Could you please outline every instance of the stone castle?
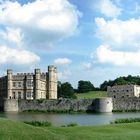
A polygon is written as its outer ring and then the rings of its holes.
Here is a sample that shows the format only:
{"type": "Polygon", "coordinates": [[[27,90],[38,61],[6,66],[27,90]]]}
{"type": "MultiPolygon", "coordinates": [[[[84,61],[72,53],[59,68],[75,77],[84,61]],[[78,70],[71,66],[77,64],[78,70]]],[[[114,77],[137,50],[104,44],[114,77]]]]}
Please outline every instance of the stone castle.
{"type": "Polygon", "coordinates": [[[109,86],[107,88],[107,93],[108,97],[117,98],[121,98],[136,97],[140,97],[140,86],[138,85],[114,85],[116,86],[111,86],[113,87],[109,86]]]}
{"type": "Polygon", "coordinates": [[[8,69],[7,71],[7,75],[3,77],[0,78],[0,99],[23,99],[27,100],[40,99],[57,99],[57,71],[56,67],[52,66],[48,66],[48,72],[46,73],[41,73],[40,69],[36,69],[35,68],[34,73],[17,73],[15,76],[12,71],[13,70],[8,69]]]}

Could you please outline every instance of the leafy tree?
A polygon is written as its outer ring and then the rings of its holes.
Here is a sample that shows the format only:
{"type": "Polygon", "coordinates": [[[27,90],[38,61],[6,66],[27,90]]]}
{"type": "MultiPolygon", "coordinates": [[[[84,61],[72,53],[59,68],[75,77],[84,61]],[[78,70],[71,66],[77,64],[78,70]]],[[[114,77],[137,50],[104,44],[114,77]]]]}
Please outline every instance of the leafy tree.
{"type": "Polygon", "coordinates": [[[91,91],[93,91],[95,88],[91,82],[90,81],[86,81],[80,80],[78,83],[78,91],[77,89],[78,93],[83,93],[91,91]]]}
{"type": "Polygon", "coordinates": [[[57,89],[58,97],[61,97],[61,82],[59,80],[57,83],[57,89]]]}
{"type": "Polygon", "coordinates": [[[104,91],[107,90],[107,86],[109,86],[109,82],[108,81],[105,81],[100,85],[100,89],[104,91]]]}
{"type": "Polygon", "coordinates": [[[75,93],[74,95],[74,90],[72,86],[69,82],[65,82],[65,83],[58,82],[58,97],[67,98],[76,98],[75,93]]]}
{"type": "Polygon", "coordinates": [[[124,77],[119,77],[121,78],[118,78],[114,81],[115,85],[125,85],[129,83],[130,82],[126,81],[124,77]]]}
{"type": "Polygon", "coordinates": [[[140,85],[140,77],[138,76],[134,76],[128,75],[127,77],[123,76],[124,77],[119,77],[114,80],[105,81],[100,85],[100,89],[103,90],[107,90],[107,86],[122,85],[133,84],[140,85]]]}

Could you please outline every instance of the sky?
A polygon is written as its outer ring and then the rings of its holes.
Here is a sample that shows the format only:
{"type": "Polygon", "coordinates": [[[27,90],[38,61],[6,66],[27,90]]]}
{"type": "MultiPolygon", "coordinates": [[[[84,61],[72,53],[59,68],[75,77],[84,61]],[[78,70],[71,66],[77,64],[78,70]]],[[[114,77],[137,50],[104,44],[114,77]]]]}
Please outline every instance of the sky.
{"type": "Polygon", "coordinates": [[[135,76],[140,75],[140,0],[0,0],[0,74],[3,75],[6,73],[6,69],[13,69],[13,73],[20,72],[33,72],[35,68],[40,68],[42,72],[47,71],[47,65],[53,65],[57,66],[58,72],[58,80],[62,82],[68,81],[76,88],[79,80],[87,80],[92,82],[96,86],[98,86],[106,80],[114,79],[120,76],[134,75],[135,76]]]}

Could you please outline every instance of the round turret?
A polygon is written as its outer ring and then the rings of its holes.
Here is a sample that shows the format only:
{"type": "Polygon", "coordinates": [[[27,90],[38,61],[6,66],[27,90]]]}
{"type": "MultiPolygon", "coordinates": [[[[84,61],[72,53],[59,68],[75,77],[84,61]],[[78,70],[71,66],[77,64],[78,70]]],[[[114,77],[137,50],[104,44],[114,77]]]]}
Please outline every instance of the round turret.
{"type": "Polygon", "coordinates": [[[112,98],[98,98],[100,99],[95,99],[95,105],[96,103],[95,107],[95,111],[98,112],[112,112],[113,108],[112,98]]]}

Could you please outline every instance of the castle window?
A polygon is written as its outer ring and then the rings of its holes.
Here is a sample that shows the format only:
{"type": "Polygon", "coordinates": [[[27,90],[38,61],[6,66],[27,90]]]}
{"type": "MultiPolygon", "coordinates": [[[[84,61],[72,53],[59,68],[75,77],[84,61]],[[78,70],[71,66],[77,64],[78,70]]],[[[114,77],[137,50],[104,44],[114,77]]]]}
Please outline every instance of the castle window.
{"type": "Polygon", "coordinates": [[[13,92],[13,99],[15,99],[15,92],[13,92]]]}
{"type": "Polygon", "coordinates": [[[18,82],[18,87],[21,87],[21,82],[18,82]]]}
{"type": "Polygon", "coordinates": [[[21,99],[21,92],[18,92],[18,98],[21,99]]]}
{"type": "Polygon", "coordinates": [[[27,83],[27,87],[33,87],[33,81],[32,80],[28,80],[27,83]]]}
{"type": "Polygon", "coordinates": [[[13,87],[16,87],[16,82],[13,82],[13,87]]]}
{"type": "Polygon", "coordinates": [[[27,92],[26,96],[27,98],[31,98],[31,92],[27,92]]]}
{"type": "Polygon", "coordinates": [[[121,97],[124,98],[124,96],[121,97]]]}
{"type": "Polygon", "coordinates": [[[26,93],[26,98],[29,99],[33,99],[33,92],[29,91],[26,93]]]}
{"type": "Polygon", "coordinates": [[[115,94],[114,97],[115,98],[116,98],[115,94]]]}

